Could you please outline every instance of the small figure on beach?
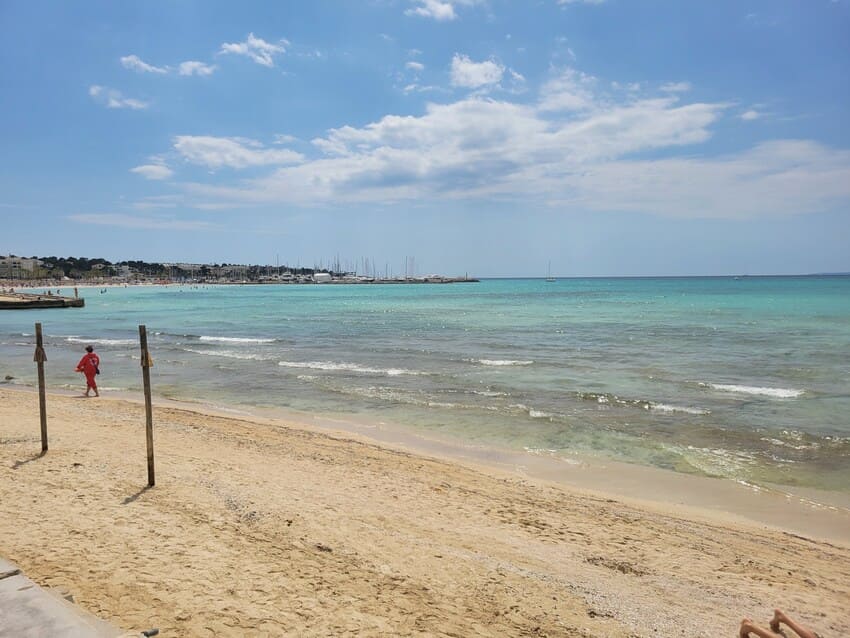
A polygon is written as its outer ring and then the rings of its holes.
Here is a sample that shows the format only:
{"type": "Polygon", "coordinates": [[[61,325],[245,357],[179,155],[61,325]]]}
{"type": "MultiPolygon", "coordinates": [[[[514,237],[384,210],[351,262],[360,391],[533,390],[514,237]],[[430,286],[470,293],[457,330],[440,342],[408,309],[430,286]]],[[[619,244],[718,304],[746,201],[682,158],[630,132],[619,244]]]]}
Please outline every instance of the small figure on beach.
{"type": "Polygon", "coordinates": [[[87,387],[84,396],[88,397],[91,390],[94,390],[94,396],[99,397],[99,393],[96,382],[96,377],[99,373],[99,365],[100,361],[99,356],[95,353],[92,346],[88,345],[85,349],[86,353],[81,359],[76,367],[76,371],[85,374],[87,387]]]}
{"type": "Polygon", "coordinates": [[[753,635],[763,638],[786,638],[786,634],[781,631],[781,624],[784,624],[802,638],[820,638],[817,633],[801,625],[789,617],[779,609],[775,609],[774,615],[769,624],[769,630],[754,624],[751,620],[746,618],[742,620],[739,633],[739,638],[748,638],[753,635]]]}

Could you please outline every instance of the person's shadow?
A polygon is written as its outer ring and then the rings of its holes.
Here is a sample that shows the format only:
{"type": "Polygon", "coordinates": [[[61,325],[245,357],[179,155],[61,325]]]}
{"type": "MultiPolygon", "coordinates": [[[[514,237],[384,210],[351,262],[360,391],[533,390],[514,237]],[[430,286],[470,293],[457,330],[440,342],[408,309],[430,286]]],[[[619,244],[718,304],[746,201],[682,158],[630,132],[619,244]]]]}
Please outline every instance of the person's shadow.
{"type": "Polygon", "coordinates": [[[37,460],[43,457],[47,452],[43,451],[27,459],[17,461],[12,465],[12,469],[16,469],[15,470],[24,465],[37,460]]]}

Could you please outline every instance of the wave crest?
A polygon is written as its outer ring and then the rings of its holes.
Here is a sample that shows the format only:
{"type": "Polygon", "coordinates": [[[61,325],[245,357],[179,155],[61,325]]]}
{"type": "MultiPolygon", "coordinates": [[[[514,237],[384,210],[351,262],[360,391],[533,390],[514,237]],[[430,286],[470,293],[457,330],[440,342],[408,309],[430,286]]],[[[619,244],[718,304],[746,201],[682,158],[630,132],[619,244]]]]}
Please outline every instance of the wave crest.
{"type": "Polygon", "coordinates": [[[237,337],[215,336],[201,335],[203,336],[198,337],[200,341],[207,342],[238,343],[254,344],[271,343],[275,342],[277,340],[273,338],[245,337],[237,337]]]}
{"type": "Polygon", "coordinates": [[[352,363],[340,362],[335,362],[309,361],[305,362],[279,361],[278,365],[283,367],[332,371],[343,371],[392,376],[409,375],[420,375],[420,372],[399,368],[375,368],[352,363]]]}
{"type": "Polygon", "coordinates": [[[719,391],[758,396],[766,396],[774,398],[797,398],[804,394],[805,390],[795,389],[749,386],[734,384],[729,384],[701,383],[701,387],[708,387],[719,391]]]}
{"type": "Polygon", "coordinates": [[[526,366],[531,365],[535,362],[532,360],[502,360],[480,359],[474,359],[472,362],[487,366],[526,366]]]}
{"type": "Polygon", "coordinates": [[[138,345],[137,341],[133,339],[120,339],[94,338],[86,339],[70,336],[72,337],[66,337],[66,342],[104,345],[138,345]]]}

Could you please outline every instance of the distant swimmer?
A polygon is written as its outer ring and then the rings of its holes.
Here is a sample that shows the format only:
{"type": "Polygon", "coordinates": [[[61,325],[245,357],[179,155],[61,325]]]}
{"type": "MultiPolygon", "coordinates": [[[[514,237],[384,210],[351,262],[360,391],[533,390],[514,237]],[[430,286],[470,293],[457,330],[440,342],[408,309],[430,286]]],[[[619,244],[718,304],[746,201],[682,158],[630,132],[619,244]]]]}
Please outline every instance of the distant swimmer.
{"type": "Polygon", "coordinates": [[[786,634],[781,631],[781,624],[784,624],[793,631],[801,638],[820,638],[817,633],[801,625],[789,617],[779,609],[775,609],[774,615],[769,624],[770,630],[758,626],[748,619],[742,619],[739,634],[739,638],[748,638],[753,635],[763,638],[786,638],[786,634]]]}
{"type": "Polygon", "coordinates": [[[87,387],[84,396],[88,397],[91,390],[93,390],[96,397],[100,397],[96,382],[96,375],[100,374],[99,367],[100,360],[99,356],[95,354],[92,346],[88,345],[85,349],[86,353],[81,359],[76,367],[76,371],[84,374],[86,379],[87,387]]]}

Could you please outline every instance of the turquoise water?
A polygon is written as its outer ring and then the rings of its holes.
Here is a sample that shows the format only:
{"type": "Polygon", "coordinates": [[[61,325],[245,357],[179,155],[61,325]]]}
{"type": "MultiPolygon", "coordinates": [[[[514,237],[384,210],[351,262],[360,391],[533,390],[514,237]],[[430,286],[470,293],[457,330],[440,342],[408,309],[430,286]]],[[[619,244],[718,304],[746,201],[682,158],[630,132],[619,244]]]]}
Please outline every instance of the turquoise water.
{"type": "Polygon", "coordinates": [[[108,391],[140,389],[137,324],[146,323],[155,362],[152,374],[155,392],[171,398],[237,406],[266,406],[378,421],[470,445],[511,447],[554,456],[590,455],[761,484],[766,482],[850,491],[850,278],[844,277],[713,278],[497,280],[452,285],[184,286],[87,289],[85,309],[0,312],[0,379],[10,374],[13,384],[34,384],[33,322],[44,323],[48,382],[56,387],[82,387],[72,370],[86,343],[93,344],[103,360],[100,384],[108,391]]]}

